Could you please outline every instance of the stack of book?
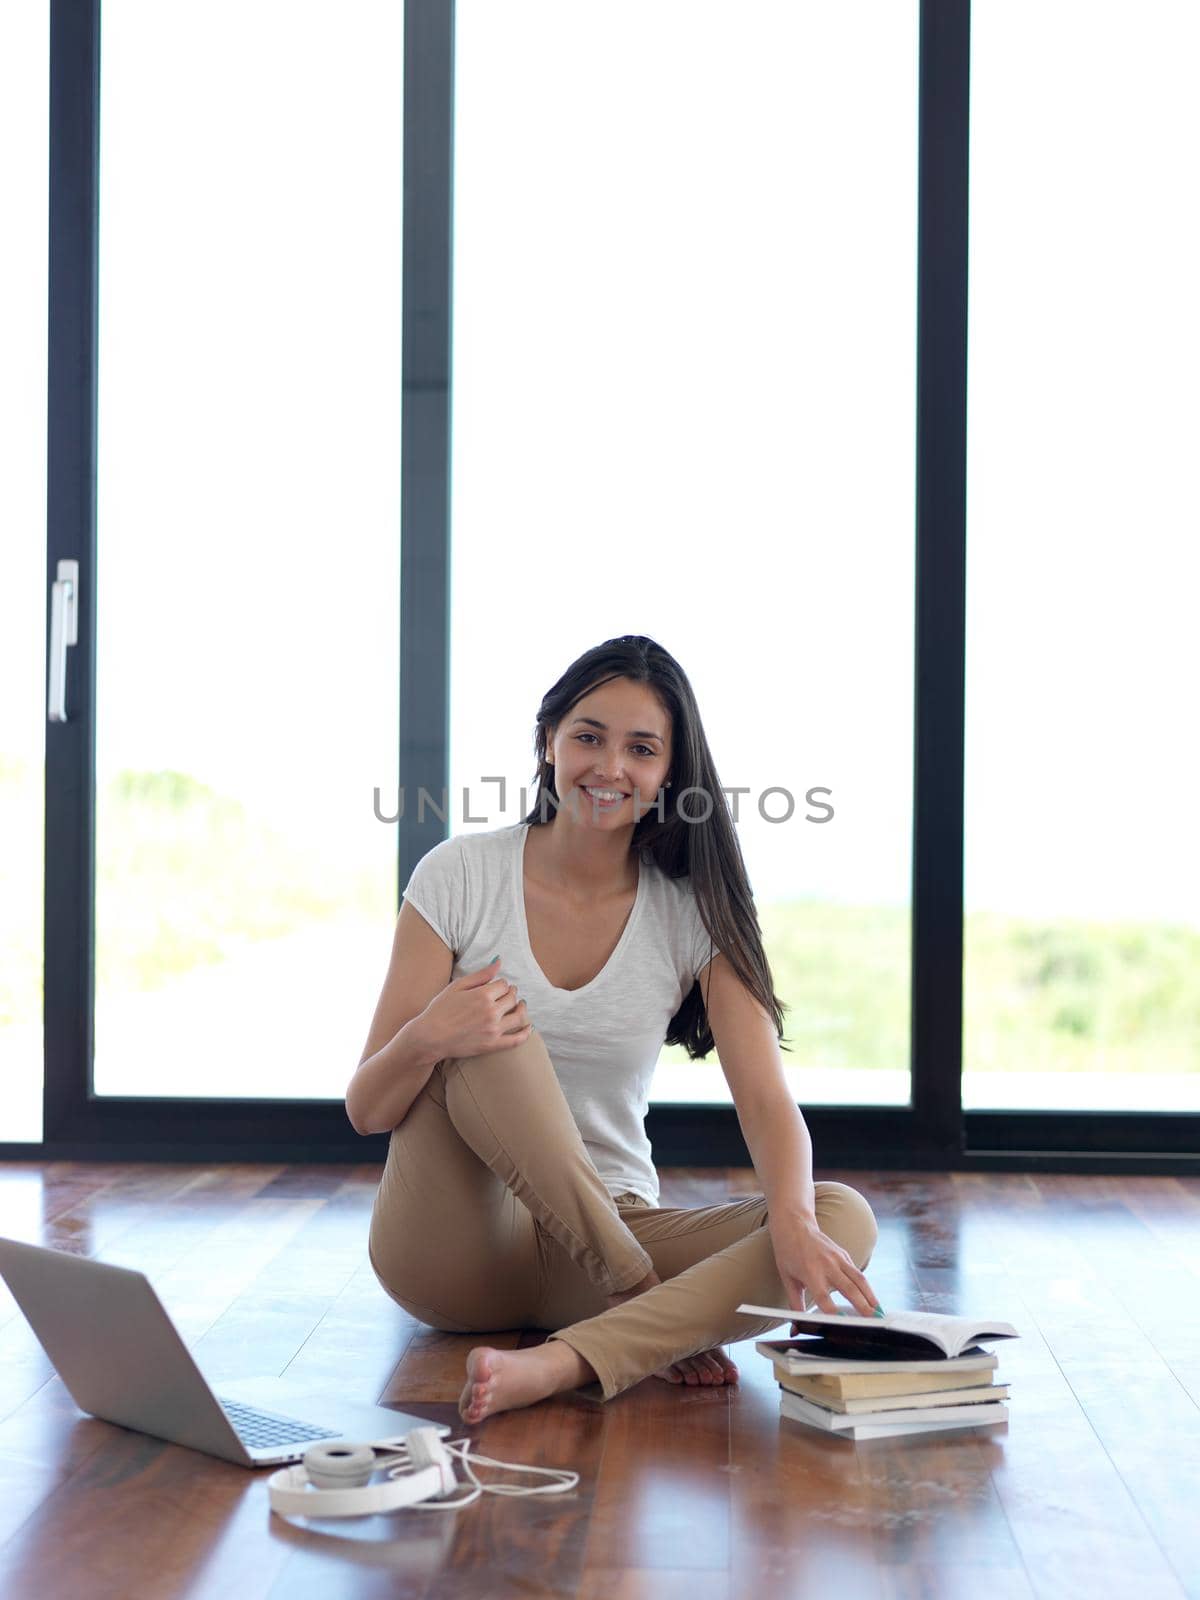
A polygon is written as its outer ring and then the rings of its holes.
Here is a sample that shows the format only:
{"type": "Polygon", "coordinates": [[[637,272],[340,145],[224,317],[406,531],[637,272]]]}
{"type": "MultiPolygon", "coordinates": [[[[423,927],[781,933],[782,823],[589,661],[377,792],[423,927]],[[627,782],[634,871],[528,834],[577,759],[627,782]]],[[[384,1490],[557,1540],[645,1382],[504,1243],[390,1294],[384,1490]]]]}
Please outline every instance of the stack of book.
{"type": "Polygon", "coordinates": [[[998,1360],[977,1341],[1020,1337],[1012,1324],[915,1311],[866,1318],[855,1313],[798,1312],[742,1303],[738,1312],[790,1321],[797,1338],[756,1340],[755,1350],[772,1361],[781,1393],[781,1414],[806,1425],[853,1440],[990,1425],[1007,1419],[1009,1386],[993,1379],[998,1360]]]}

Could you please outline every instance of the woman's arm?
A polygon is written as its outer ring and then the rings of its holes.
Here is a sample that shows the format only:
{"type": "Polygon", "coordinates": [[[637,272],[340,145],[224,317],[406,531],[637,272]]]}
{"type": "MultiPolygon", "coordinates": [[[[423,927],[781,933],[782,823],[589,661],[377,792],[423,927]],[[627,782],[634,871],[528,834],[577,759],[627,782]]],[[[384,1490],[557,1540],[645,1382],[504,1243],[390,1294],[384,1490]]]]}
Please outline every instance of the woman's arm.
{"type": "Polygon", "coordinates": [[[719,953],[705,968],[706,1010],[723,1072],[729,1085],[745,1141],[772,1215],[780,1217],[786,1214],[816,1225],[811,1135],[785,1080],[774,1022],[736,974],[727,958],[719,953]]]}
{"type": "Polygon", "coordinates": [[[345,1102],[348,1119],[359,1135],[388,1132],[401,1123],[428,1080],[441,1056],[437,1044],[426,1036],[421,1014],[406,1022],[381,1049],[360,1063],[346,1091],[345,1102]]]}
{"type": "Polygon", "coordinates": [[[879,1305],[867,1280],[842,1247],[823,1233],[816,1219],[811,1137],[784,1077],[774,1024],[721,955],[710,962],[711,980],[707,1004],[709,1021],[747,1145],[768,1204],[768,1225],[787,1307],[803,1312],[807,1296],[824,1312],[836,1312],[833,1291],[843,1294],[861,1315],[870,1315],[879,1305]]]}
{"type": "Polygon", "coordinates": [[[799,1109],[789,1095],[778,1102],[765,1104],[755,1102],[753,1110],[738,1109],[739,1122],[772,1218],[788,1216],[816,1225],[812,1143],[808,1128],[799,1109]]]}

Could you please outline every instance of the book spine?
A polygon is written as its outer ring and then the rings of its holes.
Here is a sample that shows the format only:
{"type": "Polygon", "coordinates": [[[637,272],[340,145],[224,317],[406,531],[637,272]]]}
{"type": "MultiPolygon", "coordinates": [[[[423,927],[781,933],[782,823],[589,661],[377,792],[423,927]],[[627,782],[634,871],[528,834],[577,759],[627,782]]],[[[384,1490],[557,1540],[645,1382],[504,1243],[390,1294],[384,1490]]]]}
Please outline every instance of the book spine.
{"type": "Polygon", "coordinates": [[[1007,1409],[1002,1406],[998,1409],[1004,1414],[971,1421],[932,1421],[915,1424],[898,1424],[891,1422],[884,1424],[873,1424],[858,1422],[850,1429],[842,1431],[839,1436],[862,1442],[874,1438],[927,1433],[992,1425],[1007,1420],[1007,1409]]]}
{"type": "MultiPolygon", "coordinates": [[[[880,1365],[874,1362],[866,1363],[866,1371],[861,1370],[862,1363],[856,1363],[860,1369],[847,1374],[844,1368],[830,1369],[826,1362],[800,1362],[781,1357],[772,1357],[771,1363],[777,1378],[827,1378],[831,1383],[845,1379],[853,1383],[875,1378],[901,1382],[915,1369],[908,1366],[880,1365]]],[[[955,1366],[954,1371],[959,1374],[970,1374],[971,1383],[982,1384],[992,1381],[989,1375],[995,1372],[994,1366],[955,1366]]],[[[930,1369],[924,1363],[916,1370],[919,1377],[930,1376],[930,1369]]],[[[950,1374],[935,1367],[931,1376],[944,1380],[950,1374]]]]}
{"type": "Polygon", "coordinates": [[[780,1380],[804,1393],[812,1392],[817,1400],[827,1396],[844,1400],[883,1398],[893,1396],[908,1396],[947,1391],[959,1392],[993,1386],[996,1380],[987,1372],[936,1375],[914,1374],[883,1374],[868,1378],[860,1378],[806,1373],[798,1374],[791,1370],[777,1367],[780,1380]]]}
{"type": "Polygon", "coordinates": [[[938,1422],[948,1424],[952,1421],[978,1422],[1007,1416],[1007,1407],[1001,1402],[983,1402],[962,1406],[951,1406],[847,1415],[841,1413],[825,1412],[814,1403],[784,1392],[781,1403],[786,1412],[803,1420],[811,1420],[831,1431],[841,1431],[855,1426],[874,1423],[892,1425],[904,1423],[938,1422]]]}
{"type": "Polygon", "coordinates": [[[782,1385],[787,1391],[838,1414],[855,1415],[909,1411],[920,1408],[975,1405],[1008,1399],[1009,1385],[987,1385],[976,1388],[939,1391],[917,1391],[902,1394],[847,1398],[814,1392],[807,1388],[797,1388],[786,1382],[782,1385]]]}

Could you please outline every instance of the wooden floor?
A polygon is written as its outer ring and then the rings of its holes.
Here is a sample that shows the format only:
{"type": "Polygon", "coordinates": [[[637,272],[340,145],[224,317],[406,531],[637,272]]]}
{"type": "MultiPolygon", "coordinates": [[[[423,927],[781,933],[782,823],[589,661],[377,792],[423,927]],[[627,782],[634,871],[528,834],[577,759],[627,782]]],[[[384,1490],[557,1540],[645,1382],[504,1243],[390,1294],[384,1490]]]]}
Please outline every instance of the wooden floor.
{"type": "MultiPolygon", "coordinates": [[[[413,1512],[313,1526],[270,1514],[265,1471],[245,1469],[79,1414],[0,1279],[0,1592],[4,1597],[235,1600],[275,1597],[575,1597],[591,1600],[790,1600],[794,1597],[1047,1597],[1200,1598],[1200,1178],[816,1172],[858,1186],[874,1205],[882,1233],[867,1275],[883,1305],[996,1316],[1013,1322],[1022,1338],[997,1346],[997,1380],[1012,1384],[1009,1422],[984,1431],[849,1443],[783,1420],[771,1368],[748,1341],[730,1347],[743,1374],[737,1387],[692,1389],[650,1378],[603,1406],[571,1394],[464,1429],[455,1408],[470,1338],[440,1334],[410,1320],[375,1283],[365,1241],[378,1167],[216,1167],[0,1162],[0,1233],[144,1270],[211,1380],[277,1372],[445,1421],[489,1456],[579,1471],[574,1493],[517,1500],[489,1494],[458,1513],[413,1512]]],[[[704,1205],[755,1189],[751,1170],[672,1170],[662,1173],[663,1204],[704,1205]]],[[[486,1343],[536,1342],[540,1335],[498,1334],[486,1343]]],[[[527,1481],[479,1468],[483,1481],[527,1481]]]]}

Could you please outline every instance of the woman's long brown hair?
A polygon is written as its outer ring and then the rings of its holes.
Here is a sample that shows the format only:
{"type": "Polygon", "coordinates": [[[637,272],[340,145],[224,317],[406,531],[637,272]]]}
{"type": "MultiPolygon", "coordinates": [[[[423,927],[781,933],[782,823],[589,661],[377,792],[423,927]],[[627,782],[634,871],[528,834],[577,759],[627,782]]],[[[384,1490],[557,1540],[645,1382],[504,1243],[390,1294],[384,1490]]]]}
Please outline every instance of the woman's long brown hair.
{"type": "MultiPolygon", "coordinates": [[[[555,785],[555,768],[546,758],[548,736],[581,698],[610,680],[622,678],[648,685],[671,716],[673,755],[663,807],[647,810],[634,827],[631,849],[659,867],[669,878],[689,877],[706,933],[771,1019],[782,1042],[785,1006],[776,995],[741,849],[719,780],[690,682],[675,658],[650,637],[635,635],[612,638],[580,655],[547,692],[538,709],[535,733],[537,785],[531,810],[521,821],[544,826],[561,803],[555,785]]],[[[708,1021],[706,999],[697,980],[669,1024],[664,1043],[682,1045],[691,1059],[702,1059],[715,1047],[708,1021]]]]}

